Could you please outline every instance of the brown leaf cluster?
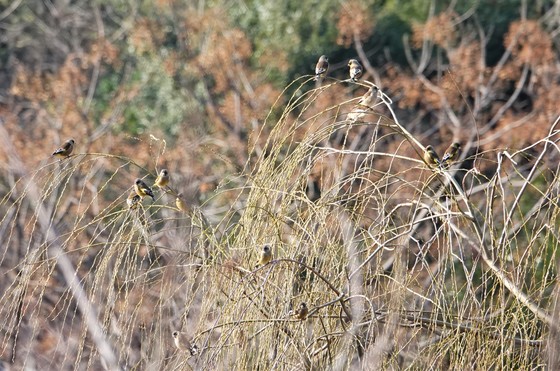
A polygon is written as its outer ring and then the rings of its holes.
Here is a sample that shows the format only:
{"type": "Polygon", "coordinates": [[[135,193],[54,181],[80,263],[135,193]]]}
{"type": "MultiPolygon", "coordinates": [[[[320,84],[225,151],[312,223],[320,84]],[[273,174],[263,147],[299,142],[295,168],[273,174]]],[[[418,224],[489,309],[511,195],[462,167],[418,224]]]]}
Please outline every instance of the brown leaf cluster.
{"type": "MultiPolygon", "coordinates": [[[[201,13],[194,14],[185,21],[189,31],[188,46],[193,58],[189,69],[205,81],[210,94],[206,106],[206,113],[215,126],[223,129],[217,135],[229,139],[230,149],[234,148],[239,166],[246,161],[246,144],[230,138],[242,137],[246,132],[254,129],[256,123],[262,123],[281,92],[271,84],[265,81],[262,69],[257,70],[252,67],[253,49],[251,42],[245,32],[236,27],[232,27],[227,21],[227,17],[222,11],[215,9],[209,9],[201,13]]],[[[268,63],[266,58],[270,57],[265,54],[260,64],[265,67],[268,63]]],[[[274,60],[274,67],[281,66],[281,60],[274,60]]]]}
{"type": "MultiPolygon", "coordinates": [[[[475,35],[475,29],[463,24],[460,32],[456,22],[458,15],[452,11],[447,11],[430,18],[423,24],[418,24],[413,27],[412,45],[417,48],[425,47],[423,40],[429,40],[441,48],[444,58],[431,60],[420,76],[389,64],[383,77],[384,83],[393,92],[398,108],[404,111],[429,112],[431,119],[445,117],[447,109],[451,109],[463,125],[456,127],[449,125],[456,138],[472,137],[473,122],[493,139],[482,146],[487,149],[516,146],[521,147],[544,137],[558,114],[556,99],[559,91],[554,80],[558,70],[551,37],[542,27],[538,19],[512,22],[503,42],[507,49],[503,62],[488,67],[482,48],[486,44],[475,35]],[[523,123],[531,115],[530,123],[523,123]]],[[[432,139],[432,145],[436,146],[439,139],[432,139]]],[[[490,162],[482,166],[493,166],[490,162]]]]}
{"type": "Polygon", "coordinates": [[[517,21],[510,24],[509,30],[504,39],[504,44],[506,48],[512,47],[512,56],[514,56],[513,62],[518,65],[527,63],[534,67],[546,65],[550,63],[554,60],[554,54],[552,48],[552,40],[549,34],[543,30],[539,22],[535,20],[527,20],[523,21],[517,21]]]}
{"type": "Polygon", "coordinates": [[[212,76],[215,84],[214,91],[217,93],[223,93],[231,88],[232,83],[237,81],[238,73],[245,73],[243,68],[252,54],[252,47],[244,32],[238,29],[233,29],[221,32],[214,30],[209,30],[208,38],[208,42],[201,54],[197,57],[196,62],[203,73],[212,76]]]}
{"type": "MultiPolygon", "coordinates": [[[[456,85],[460,86],[464,93],[473,94],[482,81],[480,79],[485,77],[485,70],[479,43],[472,42],[464,45],[461,45],[455,49],[450,50],[448,55],[452,69],[456,85]]],[[[444,81],[443,86],[447,94],[457,90],[454,86],[450,86],[444,81]]]]}
{"type": "Polygon", "coordinates": [[[447,48],[453,45],[456,40],[456,28],[454,20],[458,15],[452,11],[446,11],[428,19],[425,23],[417,23],[413,25],[413,31],[412,38],[413,46],[420,49],[425,40],[431,40],[434,44],[443,48],[447,48]]]}
{"type": "Polygon", "coordinates": [[[353,43],[355,38],[364,41],[372,35],[375,27],[375,19],[369,10],[368,6],[363,1],[357,0],[348,0],[342,3],[338,14],[337,29],[338,31],[337,44],[349,48],[353,43]]]}
{"type": "Polygon", "coordinates": [[[411,109],[418,108],[421,106],[426,106],[432,109],[441,108],[441,100],[439,95],[425,85],[422,81],[406,72],[396,66],[392,66],[387,69],[384,79],[384,84],[389,87],[393,94],[399,94],[399,98],[397,102],[398,107],[402,109],[411,109]]]}
{"type": "Polygon", "coordinates": [[[130,43],[136,50],[140,54],[147,52],[153,51],[157,45],[163,40],[163,34],[157,24],[153,20],[146,18],[140,18],[137,22],[130,35],[130,43]]]}
{"type": "MultiPolygon", "coordinates": [[[[40,158],[47,158],[54,149],[68,138],[75,138],[80,144],[80,150],[85,150],[84,146],[89,134],[99,125],[88,116],[86,104],[91,83],[91,75],[94,68],[116,67],[120,65],[119,53],[116,47],[103,38],[91,45],[91,49],[86,52],[68,54],[62,65],[54,72],[36,70],[32,71],[22,65],[17,65],[14,79],[10,89],[11,96],[15,99],[10,109],[11,115],[6,117],[7,125],[11,127],[12,141],[25,161],[33,160],[40,158]],[[45,143],[50,143],[52,147],[46,148],[29,145],[29,138],[35,135],[48,139],[45,143]]],[[[100,142],[89,150],[101,150],[100,146],[106,149],[105,144],[100,142]]],[[[117,99],[111,104],[117,104],[121,99],[117,99]]],[[[119,94],[121,98],[127,96],[119,94]]]]}
{"type": "Polygon", "coordinates": [[[547,85],[539,86],[536,92],[536,98],[534,101],[534,109],[536,113],[535,119],[531,121],[529,133],[527,140],[534,140],[542,138],[547,134],[551,123],[557,119],[559,114],[558,103],[558,99],[560,92],[560,83],[554,81],[547,85]]]}

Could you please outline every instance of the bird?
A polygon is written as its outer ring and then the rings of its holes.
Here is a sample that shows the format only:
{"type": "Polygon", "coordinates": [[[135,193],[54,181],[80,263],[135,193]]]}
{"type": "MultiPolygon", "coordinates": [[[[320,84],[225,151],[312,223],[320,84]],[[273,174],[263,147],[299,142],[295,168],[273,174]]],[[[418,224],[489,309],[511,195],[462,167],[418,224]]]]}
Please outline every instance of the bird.
{"type": "Polygon", "coordinates": [[[136,208],[141,200],[141,197],[135,192],[137,191],[132,191],[127,198],[127,200],[126,201],[129,208],[130,209],[136,209],[136,208]]]}
{"type": "Polygon", "coordinates": [[[180,351],[189,351],[189,353],[193,356],[197,354],[198,352],[198,348],[196,345],[192,345],[190,341],[189,342],[188,337],[184,332],[174,331],[173,330],[172,335],[175,345],[180,351]]]}
{"type": "Polygon", "coordinates": [[[72,152],[74,148],[74,143],[75,143],[74,139],[70,139],[63,143],[63,144],[60,148],[56,149],[52,154],[52,156],[54,156],[64,158],[69,157],[72,152]]]}
{"type": "Polygon", "coordinates": [[[348,62],[349,72],[351,80],[355,82],[359,80],[362,75],[363,71],[361,64],[356,60],[352,59],[348,62]]]}
{"type": "Polygon", "coordinates": [[[187,206],[183,198],[182,192],[176,195],[176,206],[180,211],[185,212],[188,210],[187,206]]]}
{"type": "Polygon", "coordinates": [[[457,142],[453,142],[448,148],[444,154],[441,160],[441,163],[443,167],[447,167],[449,166],[451,161],[456,158],[461,148],[461,144],[457,142]]]}
{"type": "Polygon", "coordinates": [[[431,145],[428,145],[425,150],[423,156],[424,161],[430,166],[435,165],[439,165],[440,161],[439,157],[431,145]]]}
{"type": "Polygon", "coordinates": [[[167,185],[169,184],[170,178],[169,173],[167,169],[162,169],[157,177],[155,182],[154,185],[161,189],[167,185]]]}
{"type": "Polygon", "coordinates": [[[140,179],[138,177],[135,181],[134,188],[135,191],[138,196],[142,197],[146,196],[150,196],[154,201],[155,199],[153,192],[149,186],[144,182],[140,179]]]}
{"type": "Polygon", "coordinates": [[[353,107],[351,112],[347,114],[347,119],[353,122],[358,121],[365,117],[368,113],[372,112],[378,97],[378,91],[379,91],[377,86],[372,86],[360,99],[358,103],[353,107]]]}
{"type": "Polygon", "coordinates": [[[329,66],[328,59],[325,55],[321,55],[316,65],[315,70],[315,80],[318,81],[322,81],[325,77],[328,71],[329,66]]]}
{"type": "Polygon", "coordinates": [[[304,302],[303,301],[295,312],[295,316],[300,320],[305,320],[307,317],[309,311],[306,303],[304,302]]]}
{"type": "Polygon", "coordinates": [[[360,99],[358,103],[358,105],[366,107],[370,109],[374,107],[378,97],[379,89],[376,85],[372,85],[368,90],[360,99]]]}
{"type": "Polygon", "coordinates": [[[265,244],[263,247],[261,252],[259,264],[258,263],[257,267],[265,265],[269,263],[272,259],[272,257],[273,259],[271,246],[269,244],[265,244]]]}

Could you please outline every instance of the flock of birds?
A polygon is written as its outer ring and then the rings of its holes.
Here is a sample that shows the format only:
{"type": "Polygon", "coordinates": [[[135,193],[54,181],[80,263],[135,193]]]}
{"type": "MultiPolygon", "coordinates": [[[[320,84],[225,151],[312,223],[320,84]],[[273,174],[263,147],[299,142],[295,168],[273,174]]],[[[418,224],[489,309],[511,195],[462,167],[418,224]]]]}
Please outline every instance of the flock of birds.
{"type": "MultiPolygon", "coordinates": [[[[127,204],[130,209],[135,209],[144,197],[150,197],[155,201],[155,196],[152,188],[145,183],[142,179],[137,178],[134,183],[132,190],[127,198],[127,204]]],[[[193,356],[198,354],[199,350],[196,344],[192,344],[187,333],[173,330],[172,335],[175,346],[181,351],[187,351],[193,356]]],[[[75,143],[74,139],[70,139],[63,143],[61,147],[55,150],[52,155],[62,159],[70,157],[74,149],[75,143]]],[[[265,244],[262,249],[257,267],[261,267],[270,263],[273,258],[272,248],[269,244],[265,244]]],[[[156,179],[153,186],[163,190],[167,187],[170,182],[170,175],[167,169],[162,169],[156,179]]],[[[296,310],[288,313],[300,320],[306,320],[309,311],[306,303],[302,302],[296,310]]],[[[176,198],[176,205],[179,210],[184,212],[187,211],[187,206],[184,201],[180,192],[176,198]]]]}
{"type": "MultiPolygon", "coordinates": [[[[316,65],[315,70],[315,79],[320,81],[324,79],[327,74],[329,66],[328,58],[324,55],[321,55],[316,65]]],[[[356,82],[362,77],[363,73],[363,69],[360,63],[355,59],[350,59],[348,63],[350,77],[351,81],[356,82]]]]}
{"type": "MultiPolygon", "coordinates": [[[[457,156],[461,148],[460,143],[454,142],[449,147],[441,159],[431,145],[427,146],[424,152],[423,159],[430,166],[434,166],[446,169],[457,156]]],[[[135,209],[144,197],[150,197],[155,201],[155,197],[152,188],[145,183],[142,179],[138,178],[134,182],[133,189],[128,196],[126,201],[129,209],[135,209]]],[[[175,346],[181,351],[188,351],[193,356],[197,354],[199,350],[197,346],[189,341],[189,337],[185,332],[175,331],[172,334],[175,346]]],[[[315,69],[315,80],[321,81],[326,77],[329,66],[328,58],[322,54],[317,63],[315,69]]],[[[68,158],[74,150],[75,143],[74,139],[69,139],[59,148],[54,151],[52,155],[61,158],[68,158]]],[[[355,59],[351,59],[348,63],[350,80],[356,82],[363,76],[363,69],[360,63],[355,59]]],[[[266,243],[262,248],[257,268],[271,263],[273,259],[272,247],[266,243]]],[[[163,190],[167,187],[170,182],[170,175],[167,169],[162,169],[156,179],[153,186],[163,190]]],[[[309,311],[306,303],[302,302],[297,309],[288,313],[302,321],[307,318],[309,311]]],[[[183,198],[181,193],[176,195],[176,208],[183,212],[187,212],[187,206],[183,198]]],[[[372,89],[369,90],[366,94],[372,95],[372,89]]]]}
{"type": "MultiPolygon", "coordinates": [[[[446,169],[457,156],[461,148],[460,142],[453,142],[446,151],[441,159],[431,145],[427,146],[424,152],[423,158],[426,163],[431,166],[437,166],[446,169]]],[[[328,73],[329,65],[328,59],[326,55],[321,55],[315,67],[315,80],[322,81],[328,73]]],[[[363,76],[363,69],[360,63],[355,59],[350,59],[347,65],[349,68],[350,81],[356,82],[363,76]]],[[[361,102],[369,102],[373,96],[371,88],[362,99],[359,104],[370,106],[361,102]]]]}
{"type": "Polygon", "coordinates": [[[441,159],[431,145],[427,146],[423,156],[426,163],[432,166],[438,166],[444,169],[448,168],[459,153],[461,146],[459,142],[453,142],[448,148],[441,159]]]}
{"type": "MultiPolygon", "coordinates": [[[[155,200],[155,197],[152,189],[141,179],[137,178],[134,183],[133,190],[127,198],[127,204],[130,209],[135,209],[142,198],[148,196],[155,200]]],[[[66,158],[70,156],[73,151],[75,143],[74,139],[69,139],[59,148],[52,153],[53,156],[61,158],[66,158]]],[[[158,175],[154,184],[154,187],[164,190],[170,181],[170,176],[167,169],[162,169],[158,175]]],[[[187,206],[181,193],[176,195],[176,206],[180,211],[185,212],[187,211],[187,206]]]]}

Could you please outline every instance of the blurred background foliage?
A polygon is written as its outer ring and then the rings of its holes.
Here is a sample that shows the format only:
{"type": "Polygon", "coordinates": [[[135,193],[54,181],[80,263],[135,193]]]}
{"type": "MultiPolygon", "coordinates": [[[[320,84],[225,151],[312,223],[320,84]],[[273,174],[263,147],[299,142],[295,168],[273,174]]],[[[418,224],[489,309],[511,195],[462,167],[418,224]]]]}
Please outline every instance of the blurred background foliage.
{"type": "MultiPolygon", "coordinates": [[[[452,14],[451,27],[444,32],[461,32],[448,43],[424,50],[421,41],[412,42],[411,57],[417,59],[422,52],[439,65],[430,64],[427,76],[446,73],[450,50],[464,48],[481,37],[478,28],[485,33],[483,58],[488,67],[498,63],[505,49],[504,38],[512,22],[521,18],[542,19],[541,25],[545,30],[556,26],[556,20],[549,16],[556,4],[552,1],[540,1],[530,5],[519,0],[490,1],[379,1],[365,0],[333,1],[198,1],[188,2],[159,0],[136,2],[110,1],[81,2],[3,1],[0,47],[1,74],[0,95],[4,108],[16,114],[20,105],[33,106],[34,115],[16,115],[19,126],[33,125],[25,118],[44,113],[64,127],[87,123],[92,128],[103,125],[110,115],[112,132],[139,135],[155,129],[169,139],[194,126],[203,131],[214,130],[243,139],[259,126],[280,91],[297,77],[311,73],[318,56],[325,53],[331,60],[331,76],[342,79],[347,73],[345,62],[356,55],[353,33],[357,33],[370,64],[384,80],[392,77],[388,70],[410,75],[404,41],[422,31],[425,40],[430,37],[420,26],[439,14],[452,14]],[[72,91],[73,102],[58,102],[75,107],[62,110],[52,107],[47,89],[54,87],[72,91]],[[67,79],[60,72],[65,68],[75,68],[75,79],[67,79]],[[119,111],[115,112],[115,98],[119,101],[119,111]]],[[[397,95],[414,95],[404,90],[397,95]]],[[[393,88],[387,79],[387,89],[393,88]]]]}

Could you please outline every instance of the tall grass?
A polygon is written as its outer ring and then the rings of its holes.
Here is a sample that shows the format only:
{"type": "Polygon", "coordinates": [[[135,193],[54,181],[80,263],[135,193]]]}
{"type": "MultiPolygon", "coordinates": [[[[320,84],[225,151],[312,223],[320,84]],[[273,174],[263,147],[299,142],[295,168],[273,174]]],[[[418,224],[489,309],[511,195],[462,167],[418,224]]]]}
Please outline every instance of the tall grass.
{"type": "MultiPolygon", "coordinates": [[[[278,102],[279,118],[264,124],[272,127],[263,151],[255,147],[245,168],[240,174],[225,174],[219,193],[184,214],[174,208],[174,197],[181,185],[173,183],[171,191],[158,193],[155,203],[146,198],[138,209],[129,210],[125,201],[135,176],[155,177],[132,159],[106,154],[80,154],[27,171],[14,154],[9,161],[12,187],[2,200],[0,263],[1,358],[15,368],[47,369],[190,369],[289,370],[312,369],[530,369],[544,367],[548,360],[543,341],[556,330],[550,305],[556,301],[556,270],[558,239],[558,133],[554,122],[548,136],[526,149],[480,153],[470,150],[448,169],[432,168],[422,161],[423,147],[394,113],[390,99],[380,91],[376,105],[362,114],[347,117],[358,100],[343,101],[314,113],[317,102],[340,82],[309,89],[305,79],[293,83],[294,94],[278,102]],[[170,333],[175,330],[186,331],[201,351],[196,355],[176,350],[170,333]],[[255,268],[263,244],[273,245],[274,261],[255,268]],[[307,320],[299,320],[291,313],[304,301],[310,310],[307,320]],[[477,171],[482,162],[493,171],[477,171]]],[[[9,133],[3,132],[3,148],[10,153],[9,133]]],[[[476,149],[476,143],[463,143],[463,147],[476,149]]]]}

